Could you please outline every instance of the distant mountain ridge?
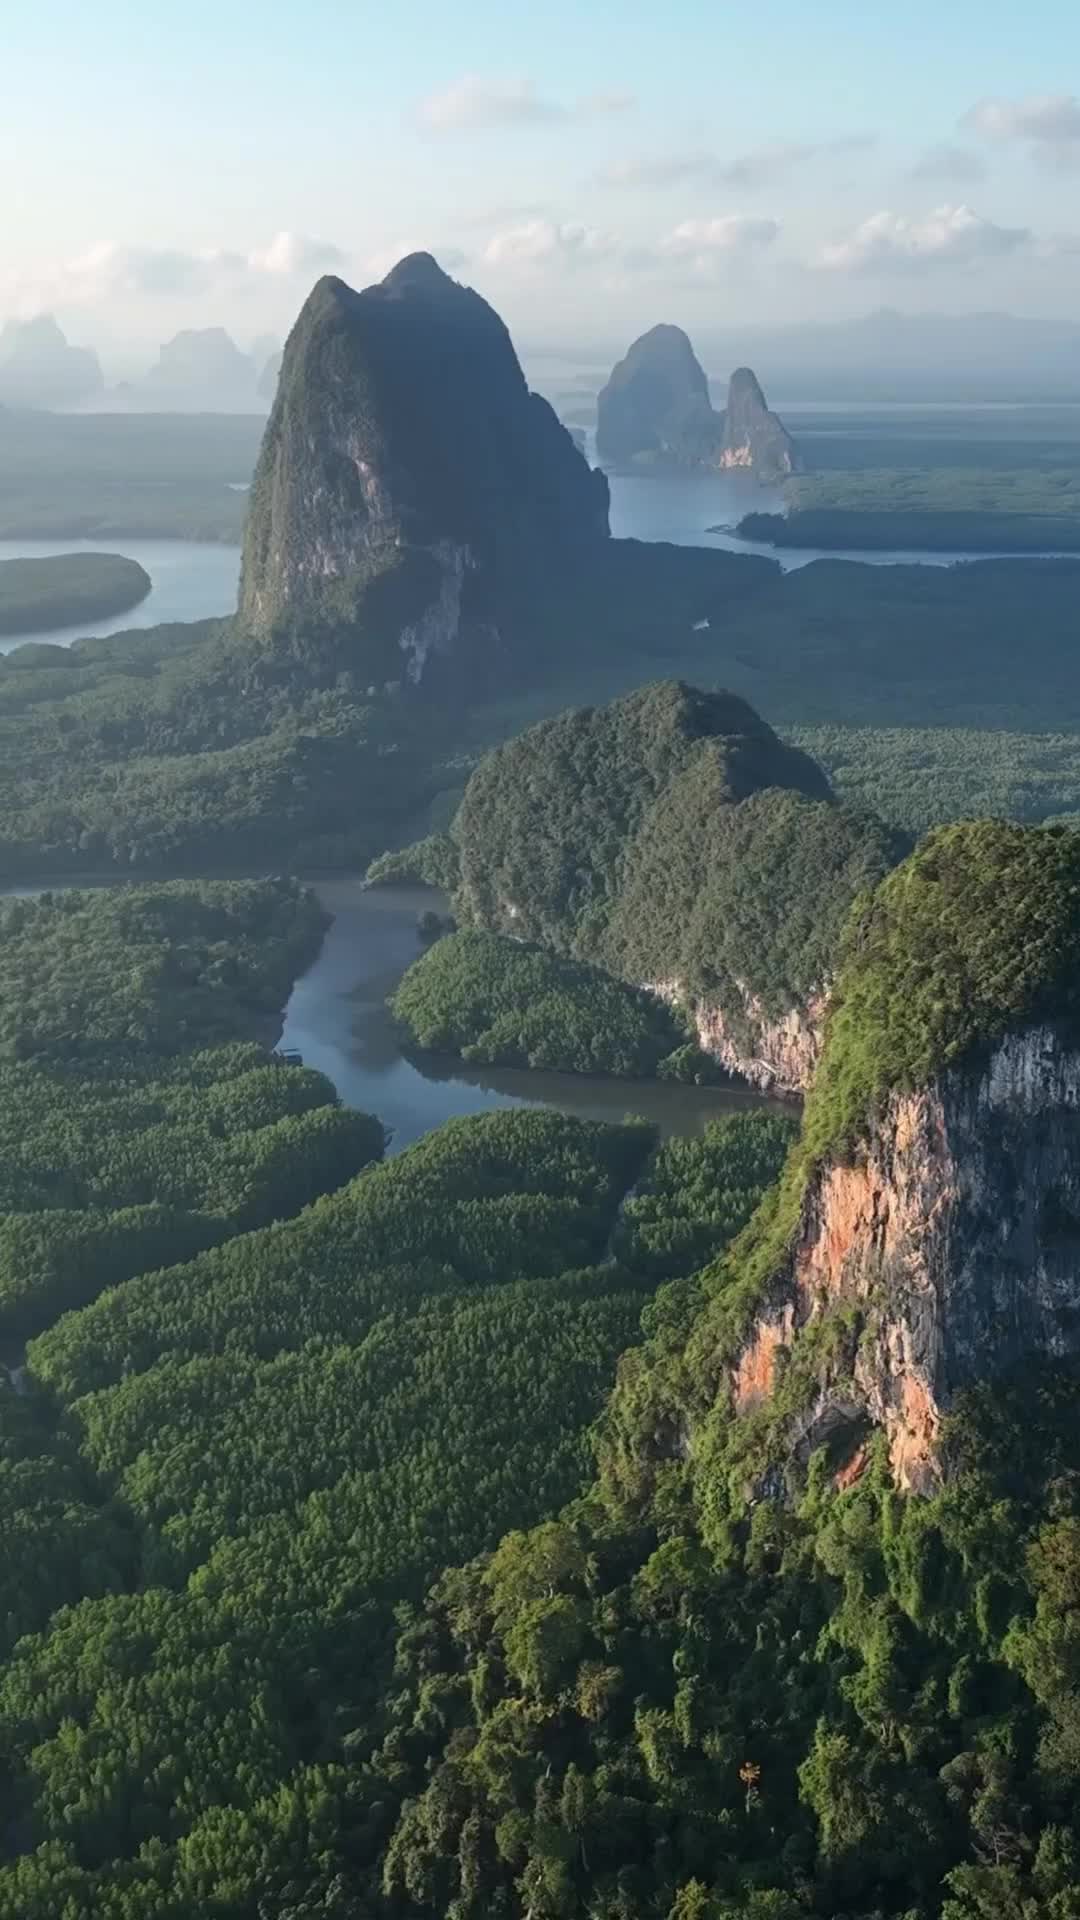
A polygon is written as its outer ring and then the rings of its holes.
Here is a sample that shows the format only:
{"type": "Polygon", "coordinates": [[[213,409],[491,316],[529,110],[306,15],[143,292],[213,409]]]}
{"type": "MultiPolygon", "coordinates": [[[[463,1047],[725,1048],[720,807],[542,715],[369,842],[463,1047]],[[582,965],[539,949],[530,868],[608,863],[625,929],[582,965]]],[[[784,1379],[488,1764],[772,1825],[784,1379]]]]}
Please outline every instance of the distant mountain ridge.
{"type": "Polygon", "coordinates": [[[60,408],[76,406],[100,394],[105,384],[97,354],[91,349],[71,346],[53,315],[43,314],[25,321],[8,321],[0,331],[0,403],[21,407],[60,408]]]}

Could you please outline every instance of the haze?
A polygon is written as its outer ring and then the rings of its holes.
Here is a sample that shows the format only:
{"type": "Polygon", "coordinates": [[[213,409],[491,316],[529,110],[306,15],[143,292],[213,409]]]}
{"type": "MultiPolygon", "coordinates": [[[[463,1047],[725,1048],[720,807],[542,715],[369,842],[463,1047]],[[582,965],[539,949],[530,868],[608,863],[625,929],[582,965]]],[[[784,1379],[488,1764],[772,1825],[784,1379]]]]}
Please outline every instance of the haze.
{"type": "Polygon", "coordinates": [[[175,16],[111,0],[89,13],[69,3],[21,13],[5,30],[5,112],[0,139],[6,211],[0,318],[54,314],[70,342],[98,350],[107,383],[144,377],[162,342],[185,328],[223,327],[258,360],[285,334],[312,279],[328,268],[364,285],[410,248],[426,247],[499,307],[543,385],[542,353],[555,349],[584,369],[661,317],[686,325],[718,369],[741,340],[775,385],[819,366],[834,392],[896,372],[908,385],[947,366],[976,387],[1028,395],[1071,388],[1080,359],[1071,320],[1080,310],[1080,101],[1070,84],[1080,52],[1080,21],[1064,0],[997,11],[992,35],[977,0],[942,8],[920,0],[882,20],[849,0],[833,0],[826,19],[791,0],[740,10],[681,0],[663,10],[599,0],[587,12],[557,0],[527,21],[484,1],[452,14],[426,0],[393,14],[316,0],[302,11],[244,0],[225,11],[198,0],[175,16]],[[890,318],[839,336],[772,339],[777,330],[853,323],[882,308],[904,315],[984,316],[972,341],[936,323],[903,328],[890,318]],[[991,313],[1041,324],[1011,327],[991,313]]]}

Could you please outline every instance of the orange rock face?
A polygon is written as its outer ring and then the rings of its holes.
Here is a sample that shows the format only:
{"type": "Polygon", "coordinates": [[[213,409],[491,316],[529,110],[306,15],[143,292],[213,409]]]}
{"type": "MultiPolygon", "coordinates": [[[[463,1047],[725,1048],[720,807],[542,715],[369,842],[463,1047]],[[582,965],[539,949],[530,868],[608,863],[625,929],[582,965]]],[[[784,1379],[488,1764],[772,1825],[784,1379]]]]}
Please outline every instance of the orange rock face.
{"type": "Polygon", "coordinates": [[[858,1408],[886,1433],[897,1483],[916,1492],[937,1483],[941,1421],[960,1390],[1037,1354],[1075,1352],[1080,1344],[1080,1053],[1065,1048],[1052,1028],[1007,1037],[977,1069],[944,1072],[924,1090],[892,1095],[849,1161],[826,1163],[807,1189],[793,1250],[732,1372],[731,1387],[737,1412],[759,1404],[775,1385],[778,1354],[814,1323],[844,1311],[813,1420],[803,1436],[808,1445],[858,1408]]]}

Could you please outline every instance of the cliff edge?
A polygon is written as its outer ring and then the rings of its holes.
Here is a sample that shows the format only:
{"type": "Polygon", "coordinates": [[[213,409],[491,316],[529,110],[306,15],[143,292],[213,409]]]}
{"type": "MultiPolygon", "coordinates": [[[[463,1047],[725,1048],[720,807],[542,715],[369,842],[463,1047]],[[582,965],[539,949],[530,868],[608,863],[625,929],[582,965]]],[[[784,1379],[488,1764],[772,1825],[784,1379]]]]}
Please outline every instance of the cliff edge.
{"type": "Polygon", "coordinates": [[[768,1471],[782,1474],[827,1441],[840,1475],[857,1476],[871,1427],[884,1429],[895,1479],[905,1488],[927,1492],[945,1469],[944,1419],[964,1390],[1043,1358],[1061,1359],[1080,1352],[1080,995],[1074,959],[1080,923],[1080,838],[1072,833],[981,821],[938,830],[886,881],[852,929],[803,1130],[774,1211],[732,1256],[731,1277],[752,1305],[729,1365],[732,1407],[759,1441],[767,1428],[768,1471]]]}

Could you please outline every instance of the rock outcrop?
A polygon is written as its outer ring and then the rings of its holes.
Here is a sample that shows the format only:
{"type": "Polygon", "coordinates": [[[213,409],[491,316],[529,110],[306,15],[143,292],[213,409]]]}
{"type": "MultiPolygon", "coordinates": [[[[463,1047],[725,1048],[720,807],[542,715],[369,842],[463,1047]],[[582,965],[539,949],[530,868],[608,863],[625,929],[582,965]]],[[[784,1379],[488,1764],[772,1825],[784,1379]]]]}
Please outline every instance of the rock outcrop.
{"type": "Polygon", "coordinates": [[[785,1191],[793,1207],[792,1226],[729,1365],[735,1415],[780,1413],[781,1429],[769,1471],[782,1473],[827,1441],[842,1484],[859,1474],[868,1428],[883,1429],[895,1480],[907,1490],[929,1491],[948,1468],[942,1424],[964,1391],[1042,1359],[1080,1354],[1080,1029],[1073,976],[1080,858],[1069,837],[987,822],[939,831],[881,887],[837,988],[837,1007],[785,1191]]]}
{"type": "Polygon", "coordinates": [[[712,410],[707,379],[686,333],[676,325],[659,324],[637,339],[613,370],[597,401],[597,450],[600,458],[616,464],[659,460],[682,464],[708,464],[717,457],[723,440],[723,419],[712,410]]]}
{"type": "Polygon", "coordinates": [[[764,484],[775,484],[799,470],[799,461],[794,442],[777,415],[769,410],[759,382],[750,368],[742,367],[731,375],[721,444],[717,464],[724,469],[740,469],[752,472],[764,484]]]}
{"type": "Polygon", "coordinates": [[[8,321],[0,331],[0,401],[13,406],[32,408],[69,408],[83,404],[101,394],[104,380],[97,355],[92,350],[71,346],[53,316],[41,315],[23,322],[8,321]]]}
{"type": "Polygon", "coordinates": [[[943,1073],[917,1092],[893,1094],[849,1161],[829,1162],[806,1190],[794,1251],[733,1370],[734,1406],[743,1412],[774,1390],[780,1353],[791,1349],[802,1333],[846,1311],[850,1324],[791,1433],[792,1445],[803,1454],[831,1434],[857,1436],[866,1418],[885,1430],[895,1475],[902,1486],[926,1491],[938,1477],[941,1422],[962,1390],[1039,1354],[1060,1356],[1080,1351],[1080,1051],[1050,1024],[1006,1036],[983,1063],[943,1073]]]}
{"type": "Polygon", "coordinates": [[[712,408],[707,379],[687,335],[678,327],[661,324],[639,337],[615,368],[597,400],[597,450],[600,458],[614,465],[649,464],[747,471],[764,484],[774,484],[800,469],[796,446],[777,416],[769,410],[757,378],[749,368],[738,368],[731,378],[726,412],[712,408]]]}
{"type": "Polygon", "coordinates": [[[221,327],[182,330],[160,346],[158,357],[136,397],[143,406],[171,411],[254,411],[257,404],[257,366],[253,359],[239,349],[227,331],[221,327]]]}
{"type": "Polygon", "coordinates": [[[647,989],[672,1006],[680,1007],[691,1021],[700,1049],[727,1072],[761,1091],[786,1096],[804,1094],[811,1081],[821,1050],[828,995],[825,983],[782,1012],[773,1012],[745,983],[733,979],[729,989],[737,1007],[734,1017],[722,1004],[691,992],[684,981],[669,979],[644,983],[647,989]]]}
{"type": "Polygon", "coordinates": [[[514,645],[516,622],[541,585],[570,574],[608,541],[608,484],[585,460],[545,400],[529,391],[504,323],[477,293],[451,280],[426,253],[404,258],[380,284],[358,293],[333,276],[316,284],[289,338],[253,483],[242,570],[239,616],[250,633],[266,634],[287,620],[333,621],[342,630],[362,628],[373,679],[421,678],[435,654],[478,652],[481,659],[514,645]]]}

